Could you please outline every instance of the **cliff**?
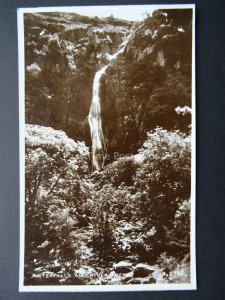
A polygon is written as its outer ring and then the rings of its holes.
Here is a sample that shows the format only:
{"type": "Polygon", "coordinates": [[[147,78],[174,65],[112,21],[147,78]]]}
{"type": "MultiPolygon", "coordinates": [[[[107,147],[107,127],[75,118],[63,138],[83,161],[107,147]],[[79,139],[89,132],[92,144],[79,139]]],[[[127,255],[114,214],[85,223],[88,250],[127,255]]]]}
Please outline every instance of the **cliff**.
{"type": "Polygon", "coordinates": [[[25,14],[24,22],[25,32],[25,66],[26,74],[25,78],[26,98],[26,123],[42,125],[64,130],[69,136],[76,140],[84,140],[90,146],[90,131],[87,119],[91,103],[93,78],[95,73],[106,60],[105,53],[112,54],[117,48],[127,34],[131,26],[131,22],[109,18],[104,19],[87,17],[68,13],[37,13],[35,14],[25,14]]]}
{"type": "Polygon", "coordinates": [[[102,114],[104,131],[106,136],[111,143],[111,151],[117,151],[121,153],[133,153],[139,148],[146,136],[146,132],[160,126],[169,130],[178,129],[185,133],[189,132],[190,114],[184,116],[176,113],[176,107],[191,106],[191,72],[192,68],[191,63],[192,59],[191,54],[192,40],[191,27],[192,29],[191,18],[192,20],[191,10],[185,9],[181,11],[171,10],[159,10],[154,13],[152,17],[146,18],[143,24],[136,29],[132,37],[126,47],[124,53],[119,56],[108,69],[102,83],[102,114]]]}

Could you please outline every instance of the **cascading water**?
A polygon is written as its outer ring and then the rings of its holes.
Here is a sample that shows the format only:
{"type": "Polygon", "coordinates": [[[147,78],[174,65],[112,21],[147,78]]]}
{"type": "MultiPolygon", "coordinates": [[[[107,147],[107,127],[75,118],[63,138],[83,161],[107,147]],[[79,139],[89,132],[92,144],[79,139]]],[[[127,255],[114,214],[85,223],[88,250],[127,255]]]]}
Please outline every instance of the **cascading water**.
{"type": "Polygon", "coordinates": [[[94,169],[99,170],[101,166],[101,162],[103,153],[103,135],[101,117],[100,99],[99,95],[100,81],[101,77],[104,73],[108,65],[101,69],[97,72],[96,72],[93,83],[93,93],[92,102],[88,118],[91,133],[92,145],[92,164],[94,169]]]}
{"type": "Polygon", "coordinates": [[[98,71],[96,72],[93,83],[93,88],[92,101],[88,118],[91,133],[92,145],[92,163],[93,169],[98,170],[102,167],[104,151],[103,147],[104,137],[102,127],[101,114],[100,97],[99,93],[100,85],[100,81],[102,76],[110,64],[110,62],[114,59],[121,53],[124,51],[125,47],[129,40],[131,35],[129,35],[125,41],[119,46],[119,50],[113,55],[107,54],[107,59],[109,60],[109,64],[103,67],[98,71]]]}

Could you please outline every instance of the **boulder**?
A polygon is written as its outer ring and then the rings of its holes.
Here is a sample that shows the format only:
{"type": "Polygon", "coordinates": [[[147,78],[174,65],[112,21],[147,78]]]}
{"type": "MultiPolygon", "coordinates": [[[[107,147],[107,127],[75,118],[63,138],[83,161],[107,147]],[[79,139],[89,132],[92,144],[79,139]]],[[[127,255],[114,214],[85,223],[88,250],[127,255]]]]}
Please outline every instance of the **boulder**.
{"type": "Polygon", "coordinates": [[[143,277],[149,276],[150,274],[154,272],[154,268],[146,264],[140,263],[141,264],[137,264],[134,269],[134,274],[134,278],[143,277]]]}
{"type": "Polygon", "coordinates": [[[132,268],[132,263],[125,261],[121,261],[118,263],[113,265],[115,272],[120,273],[127,273],[131,272],[132,268]]]}

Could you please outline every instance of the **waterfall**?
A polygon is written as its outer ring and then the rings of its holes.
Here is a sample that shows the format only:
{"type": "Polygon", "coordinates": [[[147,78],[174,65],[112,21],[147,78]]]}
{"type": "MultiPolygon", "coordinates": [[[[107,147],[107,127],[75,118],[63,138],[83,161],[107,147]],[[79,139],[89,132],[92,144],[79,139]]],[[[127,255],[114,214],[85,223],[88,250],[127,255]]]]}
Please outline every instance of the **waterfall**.
{"type": "Polygon", "coordinates": [[[101,114],[100,99],[99,95],[100,81],[101,77],[104,73],[108,65],[106,65],[101,69],[97,72],[96,72],[93,83],[93,91],[92,102],[88,118],[91,133],[92,145],[92,164],[94,169],[99,170],[101,167],[103,151],[103,135],[101,118],[101,114]]]}
{"type": "Polygon", "coordinates": [[[109,63],[96,72],[93,83],[92,101],[88,117],[89,124],[90,128],[92,144],[92,163],[93,169],[98,170],[102,167],[103,163],[103,156],[107,153],[104,153],[104,137],[102,128],[101,113],[100,97],[99,93],[100,87],[100,81],[102,76],[110,64],[111,61],[115,59],[118,55],[124,51],[125,47],[129,40],[131,35],[129,35],[125,41],[120,45],[117,52],[113,55],[107,54],[106,56],[109,61],[109,63]]]}

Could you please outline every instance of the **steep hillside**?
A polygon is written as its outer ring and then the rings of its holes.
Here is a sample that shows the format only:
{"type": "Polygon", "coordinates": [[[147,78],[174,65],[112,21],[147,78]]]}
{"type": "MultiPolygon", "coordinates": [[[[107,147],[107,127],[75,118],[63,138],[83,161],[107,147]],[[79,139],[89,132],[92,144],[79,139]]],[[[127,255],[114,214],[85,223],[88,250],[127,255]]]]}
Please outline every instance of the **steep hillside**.
{"type": "Polygon", "coordinates": [[[85,140],[88,145],[90,142],[90,132],[87,120],[87,117],[90,107],[92,95],[92,84],[95,73],[106,60],[105,53],[112,54],[127,34],[131,26],[130,22],[109,18],[104,19],[86,17],[68,13],[37,13],[35,14],[25,14],[24,22],[25,28],[25,57],[26,79],[26,123],[42,125],[64,130],[68,135],[76,140],[85,140]]]}
{"type": "Polygon", "coordinates": [[[102,83],[102,109],[103,126],[106,137],[111,143],[109,147],[109,152],[117,151],[121,153],[134,153],[142,143],[146,136],[146,132],[153,129],[157,126],[161,126],[169,130],[178,129],[187,133],[189,129],[190,119],[190,115],[183,116],[176,113],[176,107],[191,106],[191,59],[192,35],[191,31],[192,25],[192,14],[191,10],[185,9],[183,10],[159,10],[154,13],[152,17],[146,18],[144,22],[136,31],[127,45],[123,54],[116,59],[109,67],[102,83]]]}

